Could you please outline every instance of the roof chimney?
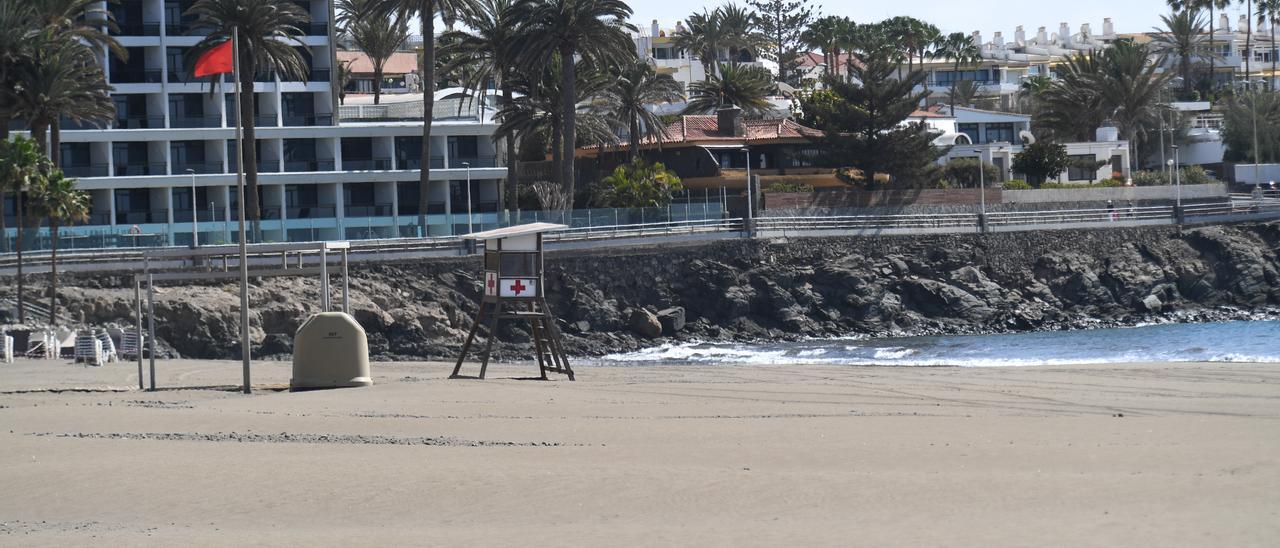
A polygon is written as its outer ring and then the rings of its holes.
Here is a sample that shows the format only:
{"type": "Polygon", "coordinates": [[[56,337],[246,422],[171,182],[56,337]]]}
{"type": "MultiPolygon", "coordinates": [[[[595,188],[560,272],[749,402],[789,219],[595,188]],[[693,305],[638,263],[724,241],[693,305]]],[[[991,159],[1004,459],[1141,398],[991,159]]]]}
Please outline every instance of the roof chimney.
{"type": "Polygon", "coordinates": [[[720,109],[717,112],[717,129],[719,133],[739,137],[745,137],[745,129],[742,117],[742,111],[739,107],[730,105],[720,109]]]}
{"type": "Polygon", "coordinates": [[[1026,34],[1025,30],[1023,26],[1020,25],[1016,27],[1015,34],[1015,45],[1020,46],[1026,46],[1026,34]]]}
{"type": "Polygon", "coordinates": [[[1215,29],[1215,32],[1221,31],[1222,32],[1230,32],[1230,20],[1227,14],[1224,13],[1219,16],[1219,21],[1217,29],[1215,29]]]}
{"type": "Polygon", "coordinates": [[[1114,36],[1114,27],[1113,22],[1111,18],[1104,18],[1103,25],[1103,35],[1109,37],[1114,36]]]}
{"type": "Polygon", "coordinates": [[[653,19],[651,26],[651,36],[655,37],[660,36],[660,29],[658,19],[653,19]]]}
{"type": "Polygon", "coordinates": [[[1036,37],[1036,43],[1040,45],[1044,45],[1048,43],[1048,38],[1045,26],[1040,26],[1038,30],[1036,37]]]}
{"type": "Polygon", "coordinates": [[[1061,22],[1058,34],[1061,43],[1066,46],[1070,46],[1072,43],[1072,37],[1069,24],[1065,22],[1061,22]]]}
{"type": "Polygon", "coordinates": [[[996,31],[993,35],[992,42],[996,49],[1004,49],[1005,44],[1002,32],[996,31]]]}

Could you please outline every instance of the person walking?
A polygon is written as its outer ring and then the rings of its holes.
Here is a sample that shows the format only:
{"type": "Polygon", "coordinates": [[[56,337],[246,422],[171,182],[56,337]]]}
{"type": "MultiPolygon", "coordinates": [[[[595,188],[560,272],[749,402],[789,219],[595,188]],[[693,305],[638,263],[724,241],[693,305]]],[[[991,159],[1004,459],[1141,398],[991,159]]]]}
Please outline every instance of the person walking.
{"type": "Polygon", "coordinates": [[[1107,208],[1108,216],[1111,221],[1115,221],[1116,220],[1114,204],[1112,200],[1107,200],[1107,208]]]}

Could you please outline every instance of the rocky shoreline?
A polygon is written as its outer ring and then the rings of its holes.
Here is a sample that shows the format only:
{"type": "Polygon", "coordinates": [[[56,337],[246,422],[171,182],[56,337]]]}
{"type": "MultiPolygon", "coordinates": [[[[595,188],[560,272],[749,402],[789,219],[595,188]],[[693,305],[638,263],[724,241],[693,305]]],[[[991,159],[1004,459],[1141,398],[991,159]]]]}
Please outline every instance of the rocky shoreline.
{"type": "MultiPolygon", "coordinates": [[[[1280,225],[1270,223],[1183,229],[1164,227],[989,234],[740,240],[651,248],[621,248],[589,253],[554,253],[548,257],[546,288],[571,355],[591,356],[630,351],[667,342],[783,340],[827,337],[988,333],[1109,327],[1153,323],[1280,318],[1280,225]]],[[[478,257],[413,262],[354,264],[351,283],[351,312],[366,330],[374,359],[402,360],[455,357],[469,326],[481,287],[478,257]]],[[[238,295],[233,283],[166,287],[157,292],[157,335],[170,355],[205,359],[238,358],[238,295]]],[[[288,358],[294,331],[317,308],[319,283],[311,278],[259,279],[252,288],[251,328],[257,356],[288,358]]],[[[60,294],[69,315],[91,325],[132,325],[132,281],[127,275],[65,276],[60,294]]],[[[518,359],[532,356],[525,331],[516,324],[502,324],[495,351],[498,358],[518,359]]],[[[41,290],[44,279],[30,279],[41,290]]]]}

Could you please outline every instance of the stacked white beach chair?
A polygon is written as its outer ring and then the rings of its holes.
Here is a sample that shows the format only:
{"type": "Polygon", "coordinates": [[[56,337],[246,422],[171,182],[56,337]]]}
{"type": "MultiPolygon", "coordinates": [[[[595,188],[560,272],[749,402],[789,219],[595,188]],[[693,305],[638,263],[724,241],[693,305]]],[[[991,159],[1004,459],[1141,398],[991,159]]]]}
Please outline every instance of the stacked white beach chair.
{"type": "Polygon", "coordinates": [[[106,329],[95,330],[95,337],[101,344],[104,363],[108,363],[120,360],[113,341],[106,329]]]}
{"type": "MultiPolygon", "coordinates": [[[[140,350],[146,343],[139,341],[139,335],[133,331],[126,331],[121,334],[121,339],[120,356],[123,358],[133,359],[139,357],[140,350]]],[[[143,341],[145,341],[145,335],[142,335],[143,341]]]]}
{"type": "Polygon", "coordinates": [[[82,362],[96,366],[100,366],[105,363],[105,359],[102,342],[90,332],[77,335],[75,342],[75,347],[74,358],[76,362],[82,362]]]}
{"type": "Polygon", "coordinates": [[[33,332],[29,336],[28,347],[24,355],[29,358],[42,359],[53,359],[57,357],[60,349],[56,335],[47,329],[38,333],[33,332]]]}
{"type": "Polygon", "coordinates": [[[0,333],[0,363],[14,363],[14,338],[1,331],[0,333]]]}

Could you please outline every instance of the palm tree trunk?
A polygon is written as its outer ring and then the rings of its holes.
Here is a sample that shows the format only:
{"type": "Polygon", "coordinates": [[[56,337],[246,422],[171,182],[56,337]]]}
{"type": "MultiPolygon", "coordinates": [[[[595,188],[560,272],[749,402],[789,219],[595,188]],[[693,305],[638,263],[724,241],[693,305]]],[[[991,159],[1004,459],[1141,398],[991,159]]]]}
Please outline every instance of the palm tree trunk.
{"type": "Polygon", "coordinates": [[[630,133],[629,154],[629,161],[634,163],[637,159],[640,145],[640,133],[638,117],[638,113],[632,112],[629,117],[629,129],[630,133]]]}
{"type": "Polygon", "coordinates": [[[1215,9],[1214,2],[1210,0],[1209,5],[1210,14],[1209,23],[1209,42],[1210,56],[1209,54],[1210,66],[1209,74],[1210,86],[1209,91],[1212,92],[1216,90],[1216,62],[1215,35],[1215,9]]]}
{"type": "Polygon", "coordinates": [[[50,125],[50,141],[49,156],[51,163],[54,168],[60,168],[60,121],[55,119],[50,125]]]}
{"type": "MultiPolygon", "coordinates": [[[[430,183],[431,138],[434,103],[435,71],[434,14],[434,9],[420,10],[420,29],[423,40],[422,73],[423,101],[423,120],[419,182],[418,221],[422,237],[427,236],[427,212],[429,207],[430,183]]],[[[424,6],[434,8],[434,2],[423,2],[424,6]]]]}
{"type": "Polygon", "coordinates": [[[56,219],[51,218],[51,271],[50,286],[51,290],[50,299],[50,324],[55,327],[57,323],[57,259],[59,224],[56,219]]]}
{"type": "Polygon", "coordinates": [[[5,200],[7,193],[3,186],[0,186],[0,253],[9,253],[9,247],[7,233],[7,224],[5,220],[5,200]]]}
{"type": "Polygon", "coordinates": [[[1252,47],[1252,31],[1253,19],[1252,14],[1253,0],[1247,0],[1246,31],[1246,44],[1245,67],[1245,75],[1246,85],[1251,87],[1250,81],[1251,75],[1251,60],[1253,56],[1252,47]]]}
{"type": "MultiPolygon", "coordinates": [[[[518,155],[515,132],[513,131],[504,137],[507,167],[507,175],[502,194],[506,196],[505,203],[500,205],[500,209],[509,209],[516,208],[518,203],[518,186],[519,182],[518,155]]],[[[502,82],[502,91],[504,107],[512,104],[514,99],[514,92],[510,82],[509,74],[502,82]]]]}
{"type": "Polygon", "coordinates": [[[239,114],[243,131],[241,160],[245,178],[244,196],[238,196],[244,203],[246,219],[250,222],[251,242],[261,242],[261,214],[258,191],[258,176],[256,138],[255,100],[255,89],[256,69],[253,56],[244,43],[239,46],[241,78],[241,110],[239,114]]]}
{"type": "Polygon", "coordinates": [[[561,121],[561,116],[558,115],[553,117],[551,125],[551,138],[552,162],[553,172],[558,176],[561,171],[561,167],[563,163],[563,151],[561,144],[563,137],[563,131],[561,121]]]}
{"type": "Polygon", "coordinates": [[[1276,47],[1276,28],[1275,30],[1276,20],[1275,13],[1271,13],[1272,17],[1270,22],[1271,44],[1272,73],[1269,79],[1270,89],[1274,93],[1276,90],[1277,68],[1277,53],[1280,52],[1276,47]]]}
{"type": "Polygon", "coordinates": [[[31,137],[34,141],[40,153],[48,157],[49,153],[47,140],[48,124],[38,120],[33,119],[30,123],[31,129],[31,137]]]}
{"type": "Polygon", "coordinates": [[[575,48],[571,46],[561,46],[560,51],[562,70],[561,100],[562,114],[562,164],[560,168],[561,183],[567,194],[569,209],[573,208],[575,178],[574,167],[576,136],[576,68],[574,60],[575,48]]]}
{"type": "Polygon", "coordinates": [[[959,80],[958,75],[960,64],[957,59],[954,66],[952,80],[950,87],[950,97],[949,101],[953,111],[952,114],[954,117],[954,111],[955,105],[957,84],[959,80]]]}
{"type": "Polygon", "coordinates": [[[380,63],[374,65],[374,98],[373,103],[376,105],[380,104],[380,98],[382,86],[382,81],[384,68],[382,64],[380,63]]]}

